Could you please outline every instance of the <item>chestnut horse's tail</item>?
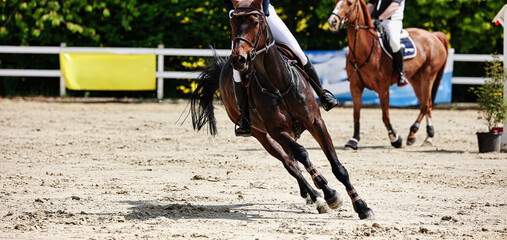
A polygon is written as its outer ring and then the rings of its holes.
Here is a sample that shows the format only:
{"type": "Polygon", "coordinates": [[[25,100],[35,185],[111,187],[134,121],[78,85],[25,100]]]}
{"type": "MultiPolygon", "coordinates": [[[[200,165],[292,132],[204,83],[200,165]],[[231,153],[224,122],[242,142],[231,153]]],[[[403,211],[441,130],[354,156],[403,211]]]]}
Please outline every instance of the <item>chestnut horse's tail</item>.
{"type": "Polygon", "coordinates": [[[226,62],[223,58],[219,57],[215,51],[213,60],[209,63],[207,68],[201,73],[196,81],[197,85],[191,96],[190,103],[190,108],[192,119],[193,129],[199,131],[208,123],[209,131],[213,137],[217,134],[216,122],[214,114],[214,109],[213,102],[216,93],[219,88],[219,83],[221,71],[226,62]]]}
{"type": "MultiPolygon", "coordinates": [[[[444,74],[445,66],[447,64],[444,64],[438,71],[436,78],[432,87],[432,103],[434,103],[439,86],[444,74]]],[[[446,36],[443,32],[438,31],[432,33],[441,41],[444,46],[444,47],[446,50],[446,63],[447,61],[448,55],[448,51],[449,41],[446,36]]]]}

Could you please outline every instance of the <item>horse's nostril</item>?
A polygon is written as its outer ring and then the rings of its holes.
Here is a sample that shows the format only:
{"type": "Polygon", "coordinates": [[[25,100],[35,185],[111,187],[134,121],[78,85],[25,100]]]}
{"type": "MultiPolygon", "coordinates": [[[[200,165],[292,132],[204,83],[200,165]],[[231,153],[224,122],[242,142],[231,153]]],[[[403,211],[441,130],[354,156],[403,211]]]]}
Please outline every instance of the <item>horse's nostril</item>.
{"type": "Polygon", "coordinates": [[[238,63],[241,64],[245,64],[246,62],[246,58],[242,56],[238,56],[238,63]]]}

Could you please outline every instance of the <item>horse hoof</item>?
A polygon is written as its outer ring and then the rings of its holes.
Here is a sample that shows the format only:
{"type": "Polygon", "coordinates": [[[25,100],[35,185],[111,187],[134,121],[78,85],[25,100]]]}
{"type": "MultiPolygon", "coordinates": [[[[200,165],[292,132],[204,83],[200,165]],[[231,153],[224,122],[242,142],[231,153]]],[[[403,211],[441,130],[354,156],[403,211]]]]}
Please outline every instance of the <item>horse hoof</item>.
{"type": "Polygon", "coordinates": [[[361,213],[358,214],[360,219],[363,220],[368,220],[375,219],[375,215],[371,209],[369,207],[365,212],[361,213]]]}
{"type": "Polygon", "coordinates": [[[330,213],[331,213],[331,210],[326,203],[326,201],[320,197],[317,199],[315,203],[317,207],[319,214],[330,213]]]}
{"type": "Polygon", "coordinates": [[[427,137],[423,143],[422,146],[433,146],[432,139],[433,138],[427,137]]]}
{"type": "Polygon", "coordinates": [[[399,137],[398,138],[395,142],[391,142],[391,145],[396,148],[401,148],[402,146],[402,139],[403,138],[399,137]]]}
{"type": "Polygon", "coordinates": [[[412,145],[416,142],[416,138],[414,137],[412,138],[408,137],[407,140],[407,146],[411,146],[412,145]]]}
{"type": "Polygon", "coordinates": [[[327,199],[326,200],[328,206],[332,209],[336,209],[342,206],[343,202],[343,199],[339,193],[335,191],[335,193],[331,198],[327,199]]]}
{"type": "Polygon", "coordinates": [[[358,149],[357,144],[357,140],[353,139],[350,139],[347,143],[344,148],[346,150],[356,150],[358,149]]]}

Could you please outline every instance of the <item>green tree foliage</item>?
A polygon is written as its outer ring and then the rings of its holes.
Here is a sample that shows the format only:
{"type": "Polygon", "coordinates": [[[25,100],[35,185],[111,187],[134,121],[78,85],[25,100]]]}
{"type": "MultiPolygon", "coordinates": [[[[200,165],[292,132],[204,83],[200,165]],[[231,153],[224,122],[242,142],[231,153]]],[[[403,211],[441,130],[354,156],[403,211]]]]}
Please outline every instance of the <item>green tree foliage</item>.
{"type": "MultiPolygon", "coordinates": [[[[165,1],[143,0],[95,0],[91,1],[71,0],[60,1],[54,0],[0,0],[0,45],[59,46],[62,41],[70,46],[121,47],[156,47],[161,43],[167,48],[207,48],[211,45],[216,48],[230,48],[231,41],[229,19],[224,9],[222,0],[171,0],[165,1]]],[[[486,53],[502,51],[502,28],[494,26],[491,22],[496,13],[503,5],[502,1],[466,0],[417,0],[406,2],[404,27],[417,27],[433,31],[439,30],[446,33],[457,53],[486,53]]],[[[272,0],[278,14],[293,33],[305,50],[330,50],[341,49],[347,46],[346,31],[342,30],[336,33],[328,31],[327,20],[334,6],[335,0],[272,0]]],[[[53,69],[58,68],[58,60],[53,56],[34,62],[39,56],[0,54],[0,68],[31,68],[53,69]]],[[[167,70],[192,70],[199,66],[202,58],[174,57],[167,56],[165,60],[167,70]]],[[[0,84],[0,95],[5,95],[5,85],[0,84]]]]}
{"type": "Polygon", "coordinates": [[[404,27],[416,27],[432,31],[442,31],[446,33],[451,42],[451,47],[455,48],[456,53],[473,53],[480,54],[497,52],[501,52],[503,41],[503,28],[493,25],[492,20],[505,3],[504,1],[468,0],[417,0],[415,1],[406,1],[404,27]]]}

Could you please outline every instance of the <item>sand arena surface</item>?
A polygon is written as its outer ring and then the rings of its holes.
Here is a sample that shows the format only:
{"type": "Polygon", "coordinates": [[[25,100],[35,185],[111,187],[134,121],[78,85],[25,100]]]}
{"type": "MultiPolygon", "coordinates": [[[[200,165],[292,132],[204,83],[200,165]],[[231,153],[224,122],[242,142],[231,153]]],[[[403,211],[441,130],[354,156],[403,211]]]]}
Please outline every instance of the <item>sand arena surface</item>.
{"type": "MultiPolygon", "coordinates": [[[[0,225],[0,239],[314,239],[355,239],[359,238],[390,239],[507,239],[507,153],[478,154],[476,132],[486,129],[474,110],[433,110],[435,132],[434,147],[420,146],[426,134],[423,122],[415,146],[394,149],[390,146],[386,129],[381,123],[381,109],[362,109],[360,151],[344,151],[343,146],[353,133],[352,108],[339,108],[323,114],[340,160],[348,170],[355,188],[376,214],[376,220],[359,221],[343,186],[332,174],[329,164],[315,141],[306,131],[298,142],[306,147],[314,164],[345,199],[344,206],[328,214],[318,214],[314,205],[308,205],[299,195],[297,183],[286,171],[280,162],[268,154],[254,138],[234,138],[232,123],[227,119],[223,106],[217,105],[218,136],[214,138],[203,132],[193,132],[189,119],[177,121],[185,111],[186,103],[103,104],[55,103],[0,99],[0,225]]],[[[417,110],[390,109],[393,128],[406,140],[409,128],[417,116],[417,110]]]]}

